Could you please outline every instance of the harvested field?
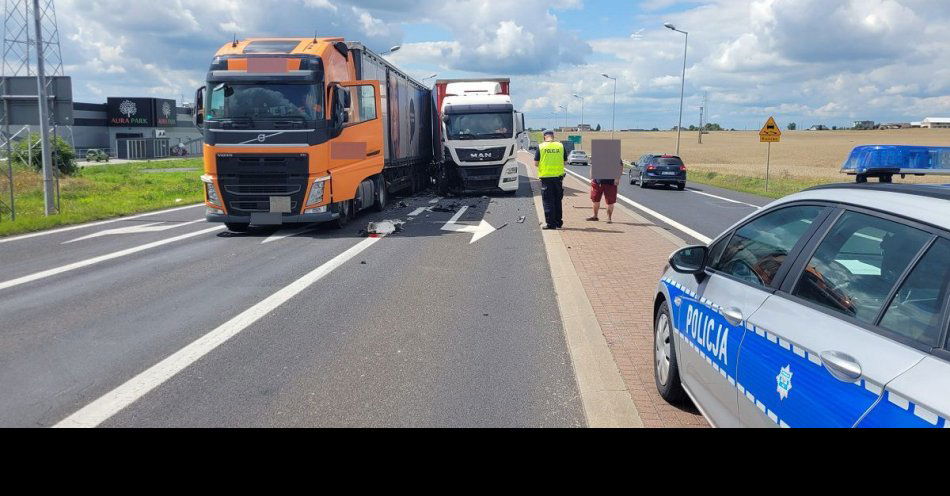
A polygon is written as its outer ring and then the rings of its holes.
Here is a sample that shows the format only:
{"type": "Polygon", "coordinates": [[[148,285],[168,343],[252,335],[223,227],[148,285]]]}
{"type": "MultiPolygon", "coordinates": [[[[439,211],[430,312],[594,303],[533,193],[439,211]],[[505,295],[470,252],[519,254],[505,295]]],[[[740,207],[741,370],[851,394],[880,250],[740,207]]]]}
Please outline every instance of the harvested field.
{"type": "MultiPolygon", "coordinates": [[[[783,131],[782,143],[772,144],[771,178],[802,180],[808,182],[838,182],[848,179],[839,173],[841,165],[855,146],[873,144],[950,146],[950,129],[909,129],[905,130],[855,131],[783,131]]],[[[758,141],[758,132],[747,131],[727,132],[715,132],[703,136],[703,145],[697,143],[697,132],[682,132],[681,156],[692,170],[764,179],[768,145],[758,141]]],[[[623,159],[631,161],[646,153],[674,153],[676,146],[676,131],[616,133],[622,141],[623,159]]],[[[610,139],[611,132],[583,133],[585,149],[590,150],[590,139],[610,139]]],[[[946,175],[922,179],[909,177],[906,182],[950,182],[946,175]]],[[[567,139],[567,133],[558,134],[558,139],[567,139]]]]}

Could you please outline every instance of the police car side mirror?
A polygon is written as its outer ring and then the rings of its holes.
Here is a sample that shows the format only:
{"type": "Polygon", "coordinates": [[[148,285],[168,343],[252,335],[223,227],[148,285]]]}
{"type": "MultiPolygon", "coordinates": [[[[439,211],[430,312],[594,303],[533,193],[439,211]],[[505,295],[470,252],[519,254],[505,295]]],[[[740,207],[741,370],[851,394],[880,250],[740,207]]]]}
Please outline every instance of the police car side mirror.
{"type": "Polygon", "coordinates": [[[672,269],[679,273],[696,275],[703,274],[706,268],[706,263],[709,251],[709,248],[705,246],[692,246],[680,250],[672,254],[669,262],[672,269]]]}

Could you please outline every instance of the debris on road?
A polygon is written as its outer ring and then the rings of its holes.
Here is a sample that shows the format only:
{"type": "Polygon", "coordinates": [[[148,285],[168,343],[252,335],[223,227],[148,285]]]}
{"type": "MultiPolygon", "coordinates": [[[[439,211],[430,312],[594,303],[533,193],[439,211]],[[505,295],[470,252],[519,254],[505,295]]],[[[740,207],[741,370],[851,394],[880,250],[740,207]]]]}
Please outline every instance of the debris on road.
{"type": "Polygon", "coordinates": [[[524,223],[526,220],[526,216],[521,216],[517,222],[520,224],[524,223]]]}
{"type": "Polygon", "coordinates": [[[370,234],[381,235],[389,235],[401,231],[405,222],[398,220],[386,220],[382,221],[369,223],[366,231],[370,234]]]}
{"type": "Polygon", "coordinates": [[[447,205],[443,204],[438,204],[430,209],[431,212],[448,212],[452,213],[457,211],[459,207],[458,203],[453,202],[453,203],[447,205]]]}
{"type": "Polygon", "coordinates": [[[402,208],[406,208],[409,206],[406,202],[402,201],[401,200],[398,204],[399,207],[402,208]]]}

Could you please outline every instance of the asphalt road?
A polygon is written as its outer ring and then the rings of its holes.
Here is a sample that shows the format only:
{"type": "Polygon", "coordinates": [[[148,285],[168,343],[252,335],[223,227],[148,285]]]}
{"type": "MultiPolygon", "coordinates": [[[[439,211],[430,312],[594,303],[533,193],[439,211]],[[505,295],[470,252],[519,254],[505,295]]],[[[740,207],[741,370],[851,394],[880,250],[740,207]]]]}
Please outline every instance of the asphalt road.
{"type": "Polygon", "coordinates": [[[409,198],[380,214],[364,214],[342,231],[323,226],[306,232],[270,229],[239,236],[203,222],[203,207],[194,207],[29,237],[0,239],[0,427],[74,425],[114,427],[169,426],[411,426],[574,427],[585,423],[528,183],[524,179],[518,196],[445,200],[433,205],[431,195],[409,198]],[[360,234],[369,221],[398,218],[407,222],[403,231],[375,241],[360,234]],[[482,219],[498,229],[472,244],[473,234],[442,229],[466,205],[457,225],[477,226],[482,219]],[[435,205],[450,207],[450,212],[420,211],[435,205]]]}
{"type": "MultiPolygon", "coordinates": [[[[263,229],[239,236],[203,221],[204,207],[192,207],[0,240],[0,426],[208,427],[267,426],[411,426],[574,427],[585,423],[528,182],[524,178],[518,195],[439,200],[429,195],[406,198],[383,213],[363,214],[347,228],[263,229]],[[359,232],[370,222],[387,218],[407,221],[403,231],[373,241],[359,232]],[[473,243],[473,233],[445,231],[452,218],[471,231],[483,221],[498,229],[473,243]]],[[[704,243],[769,200],[692,183],[686,192],[630,186],[626,175],[620,188],[623,201],[684,239],[704,243]]],[[[587,167],[571,167],[586,178],[587,167]]]]}
{"type": "MultiPolygon", "coordinates": [[[[624,174],[619,187],[620,202],[653,220],[688,242],[699,243],[706,243],[761,207],[772,203],[771,199],[695,183],[688,182],[686,191],[680,192],[674,188],[661,186],[645,188],[630,184],[630,176],[624,174]]],[[[567,170],[586,179],[590,177],[590,168],[585,166],[571,166],[567,170]]]]}

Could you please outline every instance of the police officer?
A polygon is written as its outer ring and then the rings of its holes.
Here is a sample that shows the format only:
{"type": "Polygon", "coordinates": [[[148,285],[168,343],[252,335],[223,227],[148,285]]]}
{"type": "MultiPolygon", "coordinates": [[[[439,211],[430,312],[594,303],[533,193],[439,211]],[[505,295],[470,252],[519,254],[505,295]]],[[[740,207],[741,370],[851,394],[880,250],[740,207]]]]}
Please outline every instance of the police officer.
{"type": "Polygon", "coordinates": [[[565,175],[565,163],[567,159],[567,152],[563,144],[554,140],[555,133],[549,130],[544,132],[544,142],[540,144],[535,155],[535,165],[538,169],[538,174],[542,184],[542,198],[544,209],[546,225],[543,229],[548,230],[559,229],[563,227],[562,210],[562,203],[564,194],[563,185],[563,179],[565,175]]]}

